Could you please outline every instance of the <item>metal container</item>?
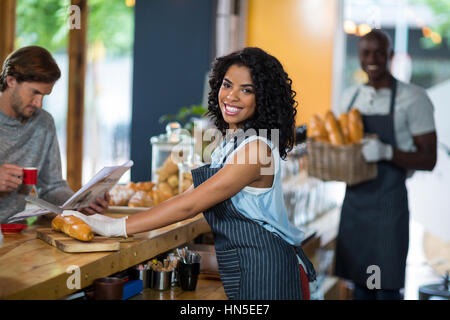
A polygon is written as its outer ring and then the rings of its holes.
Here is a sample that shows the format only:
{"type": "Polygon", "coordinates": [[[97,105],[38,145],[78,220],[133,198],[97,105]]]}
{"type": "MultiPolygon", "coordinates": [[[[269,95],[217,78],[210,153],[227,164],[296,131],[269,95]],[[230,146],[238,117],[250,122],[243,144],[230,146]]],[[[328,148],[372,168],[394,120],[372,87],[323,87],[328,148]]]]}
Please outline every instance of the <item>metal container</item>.
{"type": "Polygon", "coordinates": [[[166,125],[166,133],[151,137],[150,141],[152,148],[151,178],[153,182],[158,180],[158,175],[156,171],[162,166],[169,156],[172,156],[172,161],[178,163],[187,161],[194,153],[194,140],[186,129],[182,129],[180,124],[177,122],[172,122],[166,125]]]}
{"type": "Polygon", "coordinates": [[[173,271],[158,271],[152,270],[152,277],[153,277],[152,281],[153,289],[162,291],[167,290],[171,288],[172,272],[173,271]]]}
{"type": "Polygon", "coordinates": [[[181,289],[185,291],[194,291],[196,287],[198,279],[198,276],[200,272],[200,264],[199,262],[195,263],[189,263],[187,264],[181,261],[178,266],[178,269],[179,281],[181,289]]]}
{"type": "Polygon", "coordinates": [[[148,266],[146,265],[139,265],[132,268],[131,268],[129,273],[131,281],[132,280],[142,280],[143,282],[143,287],[144,289],[148,287],[149,280],[147,279],[149,274],[148,266]]]}

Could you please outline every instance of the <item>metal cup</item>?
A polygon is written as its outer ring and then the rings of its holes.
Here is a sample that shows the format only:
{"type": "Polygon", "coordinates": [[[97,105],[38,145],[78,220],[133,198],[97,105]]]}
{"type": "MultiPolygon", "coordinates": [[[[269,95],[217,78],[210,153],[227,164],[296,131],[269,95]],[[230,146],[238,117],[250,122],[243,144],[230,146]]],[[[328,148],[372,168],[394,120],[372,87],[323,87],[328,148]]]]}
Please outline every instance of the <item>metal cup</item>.
{"type": "Polygon", "coordinates": [[[170,289],[171,285],[172,273],[172,271],[158,271],[152,270],[153,276],[153,289],[157,290],[162,291],[170,289]]]}
{"type": "Polygon", "coordinates": [[[144,289],[148,287],[149,282],[147,278],[149,274],[149,270],[148,270],[147,266],[134,266],[130,271],[130,279],[133,280],[142,280],[143,282],[143,287],[144,289]]]}
{"type": "Polygon", "coordinates": [[[185,264],[184,262],[180,262],[178,265],[178,270],[179,282],[182,290],[187,291],[191,291],[195,290],[197,284],[198,276],[200,272],[200,263],[193,263],[185,264]]]}

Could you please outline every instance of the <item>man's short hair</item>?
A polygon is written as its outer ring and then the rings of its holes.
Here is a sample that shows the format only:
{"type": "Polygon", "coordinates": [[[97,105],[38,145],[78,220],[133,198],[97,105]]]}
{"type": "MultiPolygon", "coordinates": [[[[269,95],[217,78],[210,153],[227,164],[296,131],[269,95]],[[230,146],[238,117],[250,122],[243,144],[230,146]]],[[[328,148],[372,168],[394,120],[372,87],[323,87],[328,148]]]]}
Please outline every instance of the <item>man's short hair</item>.
{"type": "Polygon", "coordinates": [[[61,73],[59,68],[52,56],[46,49],[38,46],[28,46],[19,49],[11,53],[4,62],[1,74],[0,75],[0,91],[6,90],[8,86],[6,80],[7,76],[11,76],[15,78],[17,82],[38,82],[51,83],[56,81],[60,78],[61,73]]]}
{"type": "Polygon", "coordinates": [[[376,39],[380,41],[386,45],[386,48],[389,54],[392,50],[393,50],[391,36],[390,38],[389,34],[380,29],[373,29],[372,31],[363,36],[359,38],[358,43],[359,43],[364,40],[375,39],[376,39]]]}

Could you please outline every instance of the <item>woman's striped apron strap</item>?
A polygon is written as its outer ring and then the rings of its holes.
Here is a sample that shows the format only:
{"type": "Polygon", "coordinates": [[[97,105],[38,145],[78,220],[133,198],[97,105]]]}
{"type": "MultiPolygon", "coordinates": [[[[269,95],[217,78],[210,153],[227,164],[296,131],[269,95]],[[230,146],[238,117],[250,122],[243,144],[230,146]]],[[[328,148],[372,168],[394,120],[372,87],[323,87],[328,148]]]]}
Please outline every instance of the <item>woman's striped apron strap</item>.
{"type": "Polygon", "coordinates": [[[303,263],[306,269],[305,271],[307,275],[309,281],[312,282],[316,280],[316,273],[313,265],[309,259],[306,256],[304,252],[301,247],[302,246],[295,246],[294,248],[297,254],[303,263]]]}

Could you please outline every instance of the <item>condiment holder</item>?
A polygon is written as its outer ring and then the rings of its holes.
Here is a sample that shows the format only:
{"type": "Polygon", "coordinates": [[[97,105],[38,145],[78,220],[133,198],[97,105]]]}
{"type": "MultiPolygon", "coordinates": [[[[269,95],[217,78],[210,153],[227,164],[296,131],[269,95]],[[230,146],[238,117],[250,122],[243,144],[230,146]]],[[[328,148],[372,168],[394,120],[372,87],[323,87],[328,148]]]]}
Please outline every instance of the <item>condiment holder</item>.
{"type": "Polygon", "coordinates": [[[124,280],[116,277],[108,277],[104,278],[99,278],[94,280],[95,294],[95,300],[121,300],[123,295],[124,280]]]}

